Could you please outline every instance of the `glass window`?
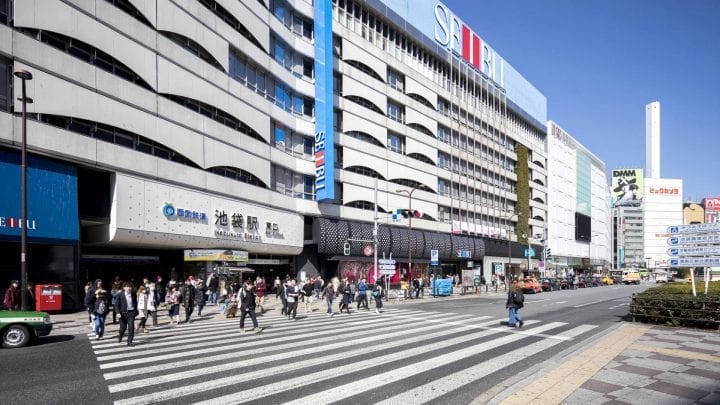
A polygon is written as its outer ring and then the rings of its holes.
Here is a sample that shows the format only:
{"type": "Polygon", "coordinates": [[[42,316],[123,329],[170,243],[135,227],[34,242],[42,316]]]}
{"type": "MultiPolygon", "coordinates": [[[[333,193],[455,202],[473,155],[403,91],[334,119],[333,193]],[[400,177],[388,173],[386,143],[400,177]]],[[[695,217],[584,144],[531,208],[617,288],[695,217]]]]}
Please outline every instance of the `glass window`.
{"type": "Polygon", "coordinates": [[[303,151],[305,155],[313,155],[314,151],[314,144],[313,139],[308,137],[304,137],[303,140],[303,151]]]}
{"type": "Polygon", "coordinates": [[[400,135],[392,133],[389,133],[387,138],[388,148],[393,151],[399,153],[404,153],[404,138],[400,135]]]}

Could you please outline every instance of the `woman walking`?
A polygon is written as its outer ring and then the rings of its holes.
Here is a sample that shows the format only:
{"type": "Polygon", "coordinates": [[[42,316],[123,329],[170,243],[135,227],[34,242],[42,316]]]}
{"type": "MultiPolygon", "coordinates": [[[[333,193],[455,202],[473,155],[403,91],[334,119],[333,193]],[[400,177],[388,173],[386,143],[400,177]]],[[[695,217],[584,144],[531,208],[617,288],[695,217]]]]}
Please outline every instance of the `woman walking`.
{"type": "Polygon", "coordinates": [[[343,292],[342,302],[340,310],[341,314],[344,307],[348,313],[346,314],[350,314],[350,306],[353,300],[353,296],[352,289],[350,284],[347,280],[344,285],[343,292]]]}
{"type": "Polygon", "coordinates": [[[179,324],[180,308],[180,295],[177,285],[173,285],[168,292],[166,296],[166,302],[169,307],[170,324],[173,324],[173,317],[175,324],[179,324]]]}
{"type": "Polygon", "coordinates": [[[506,303],[506,307],[508,310],[509,315],[508,326],[513,327],[517,326],[521,329],[524,323],[521,319],[518,310],[523,307],[524,300],[524,296],[516,278],[512,282],[511,288],[509,289],[506,303]]]}
{"type": "Polygon", "coordinates": [[[372,290],[372,295],[374,299],[376,308],[375,311],[376,314],[379,314],[381,309],[383,308],[382,297],[382,288],[379,283],[378,284],[377,281],[372,290]]]}
{"type": "Polygon", "coordinates": [[[332,317],[334,314],[332,308],[332,303],[335,297],[335,291],[332,283],[328,283],[323,290],[322,297],[325,301],[327,305],[327,316],[332,317]]]}
{"type": "Polygon", "coordinates": [[[138,332],[148,333],[146,326],[147,319],[155,309],[155,308],[152,296],[149,294],[149,290],[143,285],[138,288],[137,295],[138,308],[140,320],[138,327],[138,332]]]}
{"type": "Polygon", "coordinates": [[[157,287],[155,283],[151,283],[149,288],[149,292],[148,294],[151,301],[154,309],[151,311],[150,315],[152,318],[152,326],[157,328],[158,324],[157,315],[161,301],[161,294],[156,287],[157,287]]]}
{"type": "Polygon", "coordinates": [[[95,295],[91,299],[90,304],[92,305],[94,317],[96,340],[102,340],[104,334],[106,317],[109,312],[110,303],[108,295],[106,290],[100,288],[95,291],[95,295]]]}

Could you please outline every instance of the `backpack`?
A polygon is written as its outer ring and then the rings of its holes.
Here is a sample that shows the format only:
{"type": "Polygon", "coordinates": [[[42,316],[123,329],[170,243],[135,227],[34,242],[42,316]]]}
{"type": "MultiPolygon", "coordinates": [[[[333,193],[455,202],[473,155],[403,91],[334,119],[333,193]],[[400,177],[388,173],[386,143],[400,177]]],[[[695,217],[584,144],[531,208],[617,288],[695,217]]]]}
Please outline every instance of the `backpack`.
{"type": "Polygon", "coordinates": [[[99,304],[98,305],[96,313],[105,315],[108,311],[107,305],[105,301],[106,300],[100,300],[99,304]]]}
{"type": "Polygon", "coordinates": [[[513,303],[518,306],[522,308],[524,301],[524,295],[521,290],[517,290],[519,291],[514,292],[512,298],[513,303]]]}
{"type": "Polygon", "coordinates": [[[379,288],[375,288],[374,290],[373,288],[372,295],[374,297],[379,297],[380,295],[380,290],[379,288]]]}

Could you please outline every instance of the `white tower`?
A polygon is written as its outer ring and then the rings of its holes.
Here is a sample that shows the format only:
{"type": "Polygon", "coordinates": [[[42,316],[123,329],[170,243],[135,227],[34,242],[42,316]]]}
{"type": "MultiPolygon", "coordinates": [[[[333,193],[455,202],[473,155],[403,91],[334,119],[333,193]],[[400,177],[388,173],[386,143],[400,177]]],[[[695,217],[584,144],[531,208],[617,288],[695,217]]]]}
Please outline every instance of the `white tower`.
{"type": "Polygon", "coordinates": [[[660,160],[660,102],[656,101],[646,105],[646,162],[645,177],[654,178],[661,178],[660,167],[661,169],[660,160]]]}

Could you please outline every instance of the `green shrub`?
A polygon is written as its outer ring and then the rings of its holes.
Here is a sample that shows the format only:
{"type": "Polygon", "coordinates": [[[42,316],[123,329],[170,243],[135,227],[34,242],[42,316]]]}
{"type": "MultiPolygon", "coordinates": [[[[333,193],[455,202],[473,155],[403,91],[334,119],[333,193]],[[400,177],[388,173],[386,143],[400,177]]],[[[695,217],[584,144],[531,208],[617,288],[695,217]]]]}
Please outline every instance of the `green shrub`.
{"type": "Polygon", "coordinates": [[[668,325],[673,326],[686,326],[716,329],[720,322],[720,282],[710,282],[708,290],[708,295],[704,295],[704,283],[696,283],[697,297],[692,297],[692,285],[684,283],[670,283],[651,288],[634,296],[630,310],[633,319],[642,322],[668,325]]]}

